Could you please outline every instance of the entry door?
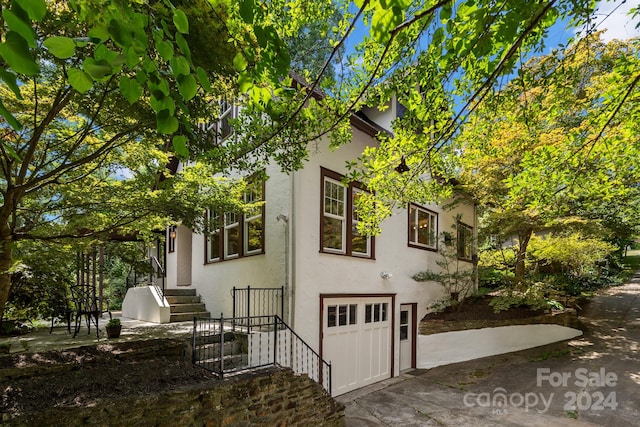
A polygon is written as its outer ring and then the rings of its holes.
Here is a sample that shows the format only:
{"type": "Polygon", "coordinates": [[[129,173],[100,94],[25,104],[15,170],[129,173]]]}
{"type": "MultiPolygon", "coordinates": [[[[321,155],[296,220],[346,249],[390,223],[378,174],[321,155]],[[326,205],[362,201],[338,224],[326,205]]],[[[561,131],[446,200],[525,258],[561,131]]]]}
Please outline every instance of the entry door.
{"type": "Polygon", "coordinates": [[[392,297],[347,297],[345,298],[325,298],[323,304],[323,333],[322,338],[323,358],[332,363],[332,393],[335,396],[391,377],[391,358],[392,344],[391,340],[392,308],[392,297]]]}
{"type": "Polygon", "coordinates": [[[412,304],[402,304],[400,307],[400,329],[399,333],[400,343],[400,371],[408,370],[415,367],[414,360],[415,360],[414,355],[415,348],[414,343],[415,328],[414,321],[414,316],[413,312],[414,308],[412,304]]]}

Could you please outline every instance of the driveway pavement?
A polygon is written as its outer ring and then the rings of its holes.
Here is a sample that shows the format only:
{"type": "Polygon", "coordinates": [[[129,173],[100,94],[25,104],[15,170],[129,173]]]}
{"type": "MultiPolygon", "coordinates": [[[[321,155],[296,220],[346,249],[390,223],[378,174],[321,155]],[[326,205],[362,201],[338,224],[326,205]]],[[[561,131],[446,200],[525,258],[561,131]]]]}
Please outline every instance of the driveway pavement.
{"type": "Polygon", "coordinates": [[[584,335],[572,340],[527,350],[424,370],[413,370],[398,377],[340,396],[337,400],[345,404],[346,426],[525,426],[529,427],[568,426],[640,426],[640,278],[637,274],[627,284],[609,289],[590,302],[580,317],[584,335]]]}

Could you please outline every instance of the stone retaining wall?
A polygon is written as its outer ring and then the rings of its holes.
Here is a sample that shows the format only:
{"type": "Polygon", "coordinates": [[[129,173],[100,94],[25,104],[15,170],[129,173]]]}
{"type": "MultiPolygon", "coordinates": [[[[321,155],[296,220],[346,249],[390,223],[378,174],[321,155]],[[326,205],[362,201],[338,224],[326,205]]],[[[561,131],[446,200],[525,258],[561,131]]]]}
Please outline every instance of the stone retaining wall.
{"type": "Polygon", "coordinates": [[[46,425],[51,426],[200,426],[287,426],[295,425],[332,426],[344,426],[344,406],[334,401],[322,387],[305,375],[295,375],[291,370],[272,368],[257,373],[244,375],[218,382],[214,387],[197,386],[192,388],[130,399],[120,399],[98,404],[94,407],[69,408],[63,409],[55,408],[33,415],[11,419],[9,425],[24,426],[46,425]]]}

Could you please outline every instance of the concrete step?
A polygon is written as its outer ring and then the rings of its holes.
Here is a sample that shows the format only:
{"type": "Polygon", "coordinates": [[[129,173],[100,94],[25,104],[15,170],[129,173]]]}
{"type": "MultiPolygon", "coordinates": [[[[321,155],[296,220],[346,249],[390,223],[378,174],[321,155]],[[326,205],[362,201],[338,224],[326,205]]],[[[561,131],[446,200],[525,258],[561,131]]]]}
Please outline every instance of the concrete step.
{"type": "Polygon", "coordinates": [[[179,296],[165,295],[165,297],[167,301],[170,305],[177,304],[185,304],[200,303],[200,300],[201,301],[199,296],[179,296]]]}
{"type": "Polygon", "coordinates": [[[194,289],[189,288],[179,289],[175,288],[171,288],[169,289],[165,289],[164,291],[164,295],[167,296],[196,296],[196,290],[194,289]]]}
{"type": "Polygon", "coordinates": [[[170,304],[170,313],[180,313],[201,312],[205,312],[206,308],[204,303],[186,303],[182,304],[170,304]]]}
{"type": "Polygon", "coordinates": [[[210,313],[206,311],[201,312],[197,312],[177,313],[172,313],[170,316],[170,322],[176,322],[193,321],[194,317],[199,318],[205,318],[210,317],[210,313]]]}

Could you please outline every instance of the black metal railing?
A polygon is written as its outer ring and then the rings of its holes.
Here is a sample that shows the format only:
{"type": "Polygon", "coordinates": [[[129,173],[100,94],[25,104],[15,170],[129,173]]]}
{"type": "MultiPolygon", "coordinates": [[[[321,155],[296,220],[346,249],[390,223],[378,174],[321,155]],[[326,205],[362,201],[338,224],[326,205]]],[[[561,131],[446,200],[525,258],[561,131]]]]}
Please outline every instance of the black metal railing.
{"type": "Polygon", "coordinates": [[[236,320],[236,325],[248,326],[251,318],[274,315],[284,318],[284,301],[285,291],[284,286],[277,288],[253,288],[248,286],[245,288],[232,288],[233,309],[232,318],[236,320]]]}
{"type": "Polygon", "coordinates": [[[154,286],[157,290],[162,300],[164,298],[165,280],[165,271],[157,257],[152,256],[147,259],[139,262],[137,266],[132,267],[127,276],[126,281],[127,289],[132,287],[143,286],[154,286]]]}
{"type": "Polygon", "coordinates": [[[252,316],[246,327],[238,327],[238,319],[224,318],[221,314],[221,318],[194,318],[192,363],[212,372],[222,378],[227,375],[254,370],[275,365],[290,368],[297,374],[305,374],[320,384],[331,394],[331,364],[325,361],[277,315],[265,316],[252,316]]]}

